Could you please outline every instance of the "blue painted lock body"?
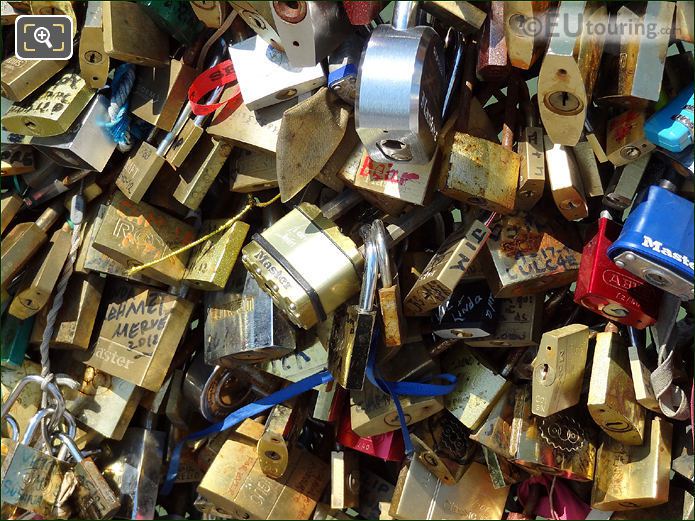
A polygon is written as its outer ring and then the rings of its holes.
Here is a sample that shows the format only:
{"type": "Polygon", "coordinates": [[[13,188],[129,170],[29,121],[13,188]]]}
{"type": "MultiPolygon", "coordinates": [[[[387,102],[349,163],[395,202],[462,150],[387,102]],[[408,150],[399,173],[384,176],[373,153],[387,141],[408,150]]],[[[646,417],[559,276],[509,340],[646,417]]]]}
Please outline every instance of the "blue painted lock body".
{"type": "Polygon", "coordinates": [[[626,221],[619,237],[608,249],[608,256],[618,265],[664,290],[678,295],[685,300],[692,299],[693,288],[694,228],[694,215],[692,203],[672,192],[659,186],[650,186],[645,198],[635,206],[626,221]],[[679,279],[675,285],[669,279],[669,273],[673,274],[679,279]]]}
{"type": "Polygon", "coordinates": [[[672,152],[680,152],[693,143],[694,121],[693,109],[694,97],[694,88],[692,83],[681,92],[662,109],[655,113],[645,124],[644,128],[647,139],[658,146],[672,152]]]}

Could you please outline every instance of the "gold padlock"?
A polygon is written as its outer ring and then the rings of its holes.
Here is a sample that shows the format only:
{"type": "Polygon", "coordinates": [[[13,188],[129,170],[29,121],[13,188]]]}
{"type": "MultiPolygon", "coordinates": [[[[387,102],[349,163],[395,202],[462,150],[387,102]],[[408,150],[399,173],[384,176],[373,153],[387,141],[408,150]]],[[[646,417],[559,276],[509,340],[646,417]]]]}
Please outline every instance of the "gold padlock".
{"type": "Polygon", "coordinates": [[[13,104],[3,116],[3,125],[8,131],[24,135],[43,137],[55,136],[66,132],[93,98],[95,93],[75,71],[67,71],[59,75],[55,81],[45,86],[40,92],[24,101],[13,104]]]}
{"type": "Polygon", "coordinates": [[[582,2],[566,2],[561,4],[556,14],[556,22],[564,29],[553,33],[538,76],[538,102],[541,118],[549,138],[558,145],[574,146],[579,140],[595,83],[606,36],[605,32],[592,31],[591,26],[606,26],[608,19],[606,7],[582,2]]]}
{"type": "Polygon", "coordinates": [[[0,68],[2,79],[0,82],[2,96],[12,101],[18,102],[23,100],[28,96],[39,88],[53,76],[67,65],[68,60],[22,60],[16,57],[12,56],[2,61],[0,68]]]}
{"type": "Polygon", "coordinates": [[[629,367],[628,354],[618,334],[606,331],[598,333],[594,353],[587,405],[589,412],[594,420],[605,433],[625,445],[641,445],[644,440],[646,411],[636,400],[629,367]]]}
{"type": "Polygon", "coordinates": [[[179,342],[186,327],[193,309],[193,303],[166,293],[142,286],[120,284],[108,300],[104,318],[95,347],[85,355],[84,363],[152,391],[158,391],[163,382],[179,342]]]}
{"type": "Polygon", "coordinates": [[[102,5],[104,49],[107,55],[114,59],[149,67],[165,66],[169,62],[169,36],[159,29],[142,6],[136,3],[124,2],[108,2],[102,5]]]}
{"type": "Polygon", "coordinates": [[[527,70],[533,65],[540,56],[543,50],[542,35],[529,33],[527,24],[532,20],[536,23],[543,24],[547,23],[550,2],[544,1],[507,1],[504,5],[505,37],[509,56],[512,66],[520,69],[527,70]]]}
{"type": "Polygon", "coordinates": [[[572,221],[582,219],[588,216],[588,208],[582,179],[572,148],[553,143],[548,135],[544,139],[548,175],[554,201],[559,211],[567,220],[572,221]]]}
{"type": "Polygon", "coordinates": [[[592,489],[591,506],[601,511],[618,511],[649,507],[665,503],[669,500],[669,480],[673,425],[662,419],[657,417],[647,422],[643,444],[636,446],[627,446],[612,438],[604,435],[602,443],[598,451],[596,473],[592,489]]]}
{"type": "Polygon", "coordinates": [[[507,299],[497,299],[498,322],[494,333],[487,337],[464,340],[466,344],[472,347],[509,347],[520,348],[538,345],[540,337],[540,330],[542,323],[542,318],[544,295],[532,295],[507,299]]]}
{"type": "Polygon", "coordinates": [[[232,175],[230,181],[230,191],[234,192],[245,193],[269,189],[277,188],[278,184],[275,159],[274,155],[267,153],[246,150],[238,148],[233,151],[232,168],[232,175]]]}
{"type": "MultiPolygon", "coordinates": [[[[521,94],[520,105],[525,120],[521,135],[518,141],[517,150],[520,157],[520,170],[519,183],[517,191],[516,208],[520,210],[530,210],[540,199],[543,193],[546,177],[543,130],[539,123],[536,105],[529,98],[528,86],[522,81],[520,86],[521,94]]],[[[509,2],[511,3],[528,5],[528,2],[509,2]]]]}
{"type": "Polygon", "coordinates": [[[354,508],[358,506],[359,502],[360,477],[359,460],[358,453],[350,451],[333,451],[331,454],[331,491],[330,508],[335,509],[354,508]]]}
{"type": "MultiPolygon", "coordinates": [[[[120,192],[116,192],[106,210],[101,224],[96,232],[92,247],[128,267],[156,260],[188,243],[192,242],[194,238],[193,228],[184,222],[169,216],[145,203],[136,204],[124,197],[120,192]]],[[[187,251],[142,270],[143,275],[159,281],[164,284],[178,284],[184,275],[190,251],[187,251]]]]}
{"type": "Polygon", "coordinates": [[[162,167],[165,162],[165,158],[159,154],[158,148],[143,140],[136,148],[132,150],[127,160],[117,178],[115,184],[127,198],[136,203],[140,202],[162,167]]]}
{"type": "Polygon", "coordinates": [[[9,225],[20,210],[23,204],[23,200],[17,193],[7,192],[0,197],[0,233],[4,233],[5,229],[9,225]]]}
{"type": "Polygon", "coordinates": [[[194,150],[184,161],[179,170],[180,179],[177,187],[174,192],[174,198],[185,206],[193,210],[197,209],[231,153],[232,147],[228,143],[217,141],[206,135],[204,139],[199,140],[194,150]]]}
{"type": "Polygon", "coordinates": [[[654,150],[656,146],[647,139],[644,132],[644,126],[646,118],[645,112],[631,109],[616,116],[608,121],[606,145],[606,153],[609,161],[616,166],[620,166],[625,165],[640,158],[641,156],[654,150]]]}
{"type": "Polygon", "coordinates": [[[85,13],[85,20],[80,32],[79,51],[80,74],[89,87],[97,89],[105,86],[110,66],[110,59],[105,50],[103,32],[104,28],[103,19],[103,7],[101,2],[95,1],[88,1],[85,13]]]}

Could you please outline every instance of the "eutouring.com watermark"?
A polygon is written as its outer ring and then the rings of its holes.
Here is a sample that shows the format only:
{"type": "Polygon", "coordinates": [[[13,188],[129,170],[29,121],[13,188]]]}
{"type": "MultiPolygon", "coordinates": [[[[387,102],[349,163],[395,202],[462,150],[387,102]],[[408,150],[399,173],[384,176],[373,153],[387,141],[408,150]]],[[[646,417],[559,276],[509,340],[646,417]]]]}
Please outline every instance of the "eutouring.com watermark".
{"type": "Polygon", "coordinates": [[[621,41],[632,38],[657,39],[671,34],[671,24],[661,25],[653,22],[645,23],[641,17],[613,18],[594,16],[586,17],[582,14],[570,13],[557,14],[556,12],[549,11],[540,16],[534,17],[527,17],[520,14],[513,15],[509,21],[510,28],[514,31],[523,36],[546,39],[561,36],[575,38],[581,36],[596,37],[621,41]]]}

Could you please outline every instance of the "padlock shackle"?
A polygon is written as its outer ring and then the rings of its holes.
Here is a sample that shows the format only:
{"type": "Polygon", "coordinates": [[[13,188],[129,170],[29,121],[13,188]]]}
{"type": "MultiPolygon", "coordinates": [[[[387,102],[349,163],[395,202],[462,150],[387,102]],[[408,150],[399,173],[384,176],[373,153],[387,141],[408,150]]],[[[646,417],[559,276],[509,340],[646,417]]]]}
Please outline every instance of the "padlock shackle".
{"type": "Polygon", "coordinates": [[[359,307],[360,311],[369,312],[373,311],[374,302],[376,291],[376,281],[378,274],[378,258],[377,247],[371,235],[371,227],[366,225],[362,227],[367,229],[363,236],[365,243],[365,262],[359,300],[359,307]]]}
{"type": "Polygon", "coordinates": [[[375,219],[372,223],[371,233],[371,237],[376,246],[378,259],[379,274],[383,288],[388,288],[393,286],[393,278],[387,245],[386,232],[383,222],[379,219],[375,219]]]}
{"type": "Polygon", "coordinates": [[[51,434],[51,439],[57,438],[72,456],[76,464],[84,461],[84,457],[81,453],[74,440],[69,436],[61,432],[55,432],[51,434]]]}
{"type": "Polygon", "coordinates": [[[46,381],[41,375],[27,375],[19,381],[2,406],[0,415],[0,419],[5,418],[9,413],[11,406],[16,402],[24,388],[31,383],[36,383],[40,385],[45,384],[43,388],[52,395],[55,401],[55,414],[53,424],[59,418],[63,416],[66,410],[63,396],[54,382],[45,383],[46,381]]]}
{"type": "Polygon", "coordinates": [[[417,11],[417,2],[408,0],[409,1],[396,1],[395,3],[392,22],[392,27],[398,31],[406,31],[407,29],[415,26],[417,19],[416,15],[417,11]]]}
{"type": "Polygon", "coordinates": [[[10,432],[10,437],[15,441],[19,441],[20,428],[17,422],[12,415],[9,414],[2,419],[8,424],[10,432]]]}

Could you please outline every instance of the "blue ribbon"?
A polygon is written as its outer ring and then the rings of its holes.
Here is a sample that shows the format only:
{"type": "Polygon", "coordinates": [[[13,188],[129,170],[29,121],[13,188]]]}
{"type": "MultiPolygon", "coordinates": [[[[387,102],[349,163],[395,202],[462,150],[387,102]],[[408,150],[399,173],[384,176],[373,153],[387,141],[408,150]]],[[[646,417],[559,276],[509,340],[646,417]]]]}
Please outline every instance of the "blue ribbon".
{"type": "Polygon", "coordinates": [[[198,432],[192,433],[181,440],[174,448],[164,484],[161,490],[161,495],[168,495],[171,491],[177,475],[180,461],[181,452],[185,443],[203,438],[221,432],[237,425],[246,419],[255,416],[272,407],[318,386],[332,381],[333,377],[326,369],[298,382],[292,384],[264,398],[244,406],[227,416],[224,420],[198,432]]]}
{"type": "Polygon", "coordinates": [[[420,382],[402,381],[391,382],[382,378],[376,366],[376,348],[375,344],[380,334],[380,328],[375,326],[371,347],[366,370],[366,376],[371,383],[390,396],[395,405],[398,415],[404,442],[405,455],[410,458],[414,451],[404,413],[400,402],[399,395],[420,396],[441,396],[451,393],[455,388],[457,379],[454,374],[444,373],[427,377],[420,382]],[[443,385],[426,383],[439,378],[450,383],[443,385]]]}

